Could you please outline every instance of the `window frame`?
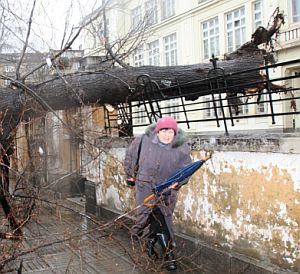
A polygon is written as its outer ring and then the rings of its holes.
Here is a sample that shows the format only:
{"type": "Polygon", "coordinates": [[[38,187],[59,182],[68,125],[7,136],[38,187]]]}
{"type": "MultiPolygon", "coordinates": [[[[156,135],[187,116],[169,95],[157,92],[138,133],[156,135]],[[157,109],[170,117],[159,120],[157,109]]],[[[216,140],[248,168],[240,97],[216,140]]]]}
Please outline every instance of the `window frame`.
{"type": "Polygon", "coordinates": [[[293,24],[295,24],[300,23],[300,1],[298,0],[292,0],[291,3],[291,16],[292,14],[291,18],[292,18],[291,20],[293,24]],[[297,10],[298,7],[298,12],[297,10]]]}
{"type": "Polygon", "coordinates": [[[180,120],[180,105],[179,98],[173,98],[175,99],[170,99],[164,102],[165,114],[167,114],[171,116],[176,120],[180,120]]]}
{"type": "Polygon", "coordinates": [[[257,105],[256,108],[256,112],[259,114],[264,114],[268,113],[268,106],[269,96],[268,98],[269,94],[268,95],[267,90],[263,90],[260,95],[260,100],[257,105]]]}
{"type": "Polygon", "coordinates": [[[263,26],[263,0],[257,0],[252,4],[253,12],[253,30],[255,31],[259,26],[263,26]],[[258,19],[256,18],[258,14],[260,14],[260,18],[258,19]],[[259,7],[259,9],[256,8],[259,7]]]}
{"type": "Polygon", "coordinates": [[[138,6],[131,10],[131,28],[133,32],[137,32],[140,27],[142,20],[142,9],[141,5],[138,5],[138,6]]]}
{"type": "Polygon", "coordinates": [[[134,122],[139,125],[146,124],[147,122],[147,118],[145,114],[146,112],[146,108],[144,104],[143,104],[138,107],[138,106],[135,107],[136,117],[134,118],[134,122]]]}
{"type": "Polygon", "coordinates": [[[237,49],[246,42],[246,17],[245,6],[242,6],[238,8],[233,10],[232,11],[225,14],[226,20],[226,32],[227,48],[227,52],[232,52],[237,49]],[[236,16],[236,13],[238,13],[238,16],[236,16]],[[230,29],[229,25],[231,25],[230,29]],[[232,40],[231,42],[228,40],[232,40]],[[230,19],[228,18],[231,17],[230,19]]]}
{"type": "Polygon", "coordinates": [[[164,20],[170,17],[175,15],[175,0],[162,0],[161,5],[161,19],[164,20]]]}
{"type": "Polygon", "coordinates": [[[203,58],[205,59],[209,59],[213,53],[216,57],[220,55],[220,37],[219,20],[218,16],[215,16],[215,17],[205,21],[201,23],[202,31],[203,45],[202,43],[203,49],[203,58]],[[216,48],[215,52],[213,52],[212,45],[212,41],[214,44],[214,48],[216,48]],[[213,29],[214,34],[210,36],[210,34],[213,29]],[[213,27],[211,27],[211,23],[213,23],[213,27]],[[206,29],[205,25],[209,26],[206,29]],[[206,46],[206,42],[207,40],[207,44],[206,46]],[[217,31],[216,33],[214,32],[217,31]]]}
{"type": "Polygon", "coordinates": [[[133,55],[133,59],[134,67],[139,67],[144,65],[144,50],[143,45],[141,46],[136,49],[135,50],[133,55]]]}
{"type": "Polygon", "coordinates": [[[158,22],[158,9],[157,0],[150,0],[146,1],[144,6],[145,10],[145,17],[147,21],[147,26],[151,26],[157,24],[158,22]]]}
{"type": "Polygon", "coordinates": [[[177,49],[177,33],[175,32],[173,33],[168,35],[164,37],[163,36],[164,47],[164,51],[165,65],[168,66],[175,66],[178,64],[177,49]]]}
{"type": "Polygon", "coordinates": [[[159,39],[153,41],[149,43],[148,44],[148,59],[149,65],[158,66],[160,66],[160,52],[159,39]]]}
{"type": "MultiPolygon", "coordinates": [[[[212,95],[205,95],[203,101],[204,99],[204,103],[206,110],[205,108],[204,117],[207,118],[216,118],[212,95]]],[[[219,98],[216,98],[219,96],[214,95],[215,99],[216,106],[217,110],[217,113],[218,117],[222,117],[223,116],[222,111],[220,106],[220,102],[219,98]]]]}

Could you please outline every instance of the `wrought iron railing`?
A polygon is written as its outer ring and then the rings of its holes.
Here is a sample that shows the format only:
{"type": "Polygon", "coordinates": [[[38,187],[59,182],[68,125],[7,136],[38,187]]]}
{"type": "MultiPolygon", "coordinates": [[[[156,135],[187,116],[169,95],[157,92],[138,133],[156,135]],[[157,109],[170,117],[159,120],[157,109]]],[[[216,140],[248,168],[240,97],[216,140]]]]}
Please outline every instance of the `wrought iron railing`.
{"type": "MultiPolygon", "coordinates": [[[[297,105],[300,101],[300,73],[294,72],[283,77],[270,77],[270,70],[277,68],[300,67],[300,59],[290,61],[253,69],[263,76],[255,82],[248,82],[235,85],[228,81],[231,77],[241,76],[249,71],[250,70],[233,73],[227,75],[225,71],[217,66],[216,59],[212,58],[212,68],[208,73],[207,78],[199,80],[199,86],[201,86],[201,94],[197,100],[193,101],[188,101],[184,99],[188,96],[195,96],[198,92],[186,93],[182,94],[181,87],[190,83],[174,85],[172,87],[160,88],[158,84],[147,75],[140,75],[137,80],[138,85],[136,88],[142,95],[140,101],[133,101],[118,106],[118,113],[113,117],[107,117],[107,128],[110,128],[110,124],[109,119],[113,119],[118,121],[118,127],[121,133],[125,135],[131,135],[133,127],[139,127],[148,125],[154,122],[160,117],[167,114],[176,117],[179,123],[185,123],[188,129],[194,123],[202,123],[201,131],[205,131],[205,123],[215,122],[216,128],[224,127],[225,134],[229,134],[229,129],[235,127],[237,121],[256,118],[257,119],[269,117],[271,125],[275,125],[277,117],[293,116],[292,126],[287,126],[291,130],[298,130],[297,126],[294,120],[298,118],[300,123],[300,113],[297,105]],[[166,96],[168,89],[172,89],[172,96],[166,96]],[[205,81],[207,90],[203,94],[203,84],[205,81]],[[175,95],[174,88],[178,90],[175,95]]],[[[193,81],[194,86],[198,84],[193,81]]],[[[285,125],[282,125],[284,131],[285,125]]]]}

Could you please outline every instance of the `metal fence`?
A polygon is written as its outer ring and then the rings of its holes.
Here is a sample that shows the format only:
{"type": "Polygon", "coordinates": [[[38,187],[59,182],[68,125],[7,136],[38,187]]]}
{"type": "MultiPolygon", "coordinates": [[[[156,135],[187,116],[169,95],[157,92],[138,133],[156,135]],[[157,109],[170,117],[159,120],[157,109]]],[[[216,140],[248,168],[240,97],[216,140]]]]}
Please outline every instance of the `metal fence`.
{"type": "Polygon", "coordinates": [[[139,76],[137,80],[138,85],[136,88],[143,95],[141,101],[134,101],[118,105],[118,114],[112,115],[107,113],[106,118],[106,128],[111,130],[112,120],[117,121],[118,126],[121,135],[132,135],[133,128],[144,126],[154,122],[160,117],[167,114],[172,116],[177,119],[178,123],[185,123],[188,129],[194,123],[202,123],[215,122],[216,129],[220,127],[228,134],[230,128],[234,127],[236,121],[240,121],[246,119],[257,119],[265,117],[270,117],[270,124],[276,124],[278,117],[289,116],[291,121],[286,127],[289,131],[297,130],[297,125],[296,120],[300,118],[298,105],[300,101],[300,68],[297,70],[300,65],[300,59],[275,64],[248,70],[228,74],[221,68],[217,66],[216,58],[212,58],[212,67],[208,72],[207,77],[198,81],[193,81],[193,86],[197,86],[201,87],[201,94],[197,94],[194,88],[192,93],[186,93],[182,94],[181,87],[190,83],[174,85],[170,87],[160,88],[157,82],[146,75],[139,76]],[[243,75],[253,71],[262,76],[257,81],[249,83],[246,77],[244,83],[234,84],[230,79],[234,77],[243,79],[243,75]],[[275,77],[270,76],[272,70],[286,71],[287,68],[292,68],[285,76],[275,77]],[[187,97],[194,98],[198,97],[195,101],[186,100],[187,97]],[[172,96],[167,96],[169,89],[172,89],[172,96]],[[203,92],[203,86],[208,90],[203,92]],[[174,89],[178,90],[174,95],[174,89]]]}

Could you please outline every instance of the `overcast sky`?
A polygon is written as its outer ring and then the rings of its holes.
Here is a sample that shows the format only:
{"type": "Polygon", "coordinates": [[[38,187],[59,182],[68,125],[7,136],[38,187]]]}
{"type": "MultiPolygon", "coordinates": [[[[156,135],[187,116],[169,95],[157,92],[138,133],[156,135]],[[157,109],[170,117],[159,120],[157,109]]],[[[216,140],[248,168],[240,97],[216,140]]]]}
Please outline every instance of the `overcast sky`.
{"type": "MultiPolygon", "coordinates": [[[[65,27],[67,30],[67,37],[69,37],[72,27],[76,27],[84,16],[90,13],[101,5],[101,0],[36,0],[36,4],[34,12],[32,27],[31,43],[40,50],[48,51],[50,49],[58,49],[61,47],[61,43],[65,27]]],[[[34,0],[16,0],[10,2],[10,9],[12,10],[22,17],[27,24],[34,0]]],[[[22,36],[25,40],[27,30],[25,24],[23,26],[24,32],[22,36]]],[[[72,48],[77,49],[80,43],[79,40],[72,48]]]]}
{"type": "MultiPolygon", "coordinates": [[[[48,14],[44,21],[43,15],[39,17],[38,21],[47,23],[42,27],[47,30],[47,35],[50,46],[55,41],[54,45],[57,49],[61,46],[62,36],[63,38],[64,29],[67,28],[68,32],[68,36],[72,28],[73,27],[77,27],[82,18],[93,11],[94,9],[98,7],[96,3],[101,3],[101,1],[93,0],[44,0],[40,2],[44,2],[48,4],[47,6],[40,6],[42,13],[44,10],[44,14],[48,14]]],[[[73,48],[77,46],[78,47],[80,43],[78,40],[74,45],[73,48]]]]}

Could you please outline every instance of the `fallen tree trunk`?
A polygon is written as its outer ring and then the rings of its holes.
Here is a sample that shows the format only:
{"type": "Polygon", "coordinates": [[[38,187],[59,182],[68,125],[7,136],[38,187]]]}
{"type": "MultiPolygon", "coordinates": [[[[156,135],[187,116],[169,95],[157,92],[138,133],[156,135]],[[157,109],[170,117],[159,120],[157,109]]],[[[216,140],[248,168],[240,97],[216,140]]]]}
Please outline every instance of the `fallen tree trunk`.
{"type": "MultiPolygon", "coordinates": [[[[196,65],[167,67],[155,67],[151,66],[133,67],[127,69],[121,68],[95,72],[79,73],[66,76],[62,79],[58,79],[44,83],[34,87],[37,94],[50,105],[55,109],[64,109],[68,107],[77,106],[84,104],[98,103],[103,104],[105,103],[116,104],[123,102],[141,99],[142,94],[136,89],[137,85],[137,77],[141,75],[147,75],[158,84],[159,88],[165,88],[169,86],[175,86],[179,83],[183,95],[189,99],[189,95],[195,93],[194,97],[199,97],[211,92],[200,88],[207,86],[207,81],[202,80],[207,79],[209,70],[213,68],[211,63],[204,63],[196,65]]],[[[264,64],[263,56],[259,50],[252,50],[246,51],[242,58],[218,62],[218,67],[223,68],[227,75],[243,70],[258,68],[264,64]]],[[[227,80],[231,83],[237,85],[246,82],[244,81],[255,82],[261,80],[261,76],[258,71],[253,71],[240,75],[227,76],[227,80]]],[[[175,95],[176,91],[168,88],[166,95],[175,95]]]]}
{"type": "MultiPolygon", "coordinates": [[[[118,68],[94,72],[84,72],[67,75],[61,78],[54,79],[34,86],[28,87],[16,82],[17,89],[0,89],[0,112],[2,123],[2,130],[1,139],[7,139],[23,115],[35,115],[44,108],[44,111],[59,110],[91,104],[98,104],[102,105],[106,103],[116,105],[124,102],[141,100],[145,95],[142,89],[138,89],[137,77],[141,75],[148,75],[156,84],[153,92],[148,94],[147,97],[154,97],[161,96],[159,89],[165,89],[163,93],[166,99],[173,96],[178,96],[178,84],[180,87],[180,93],[188,100],[194,100],[202,96],[213,93],[209,84],[209,72],[213,67],[212,63],[205,63],[196,65],[165,67],[156,67],[150,66],[125,68],[118,68]]],[[[225,74],[228,87],[248,83],[255,83],[261,81],[262,77],[259,70],[252,70],[258,68],[264,64],[264,58],[261,50],[251,47],[240,52],[240,56],[232,60],[218,61],[218,67],[224,69],[225,74]],[[242,69],[251,71],[241,74],[234,74],[242,69]]],[[[234,88],[229,92],[235,92],[234,88]]]]}

